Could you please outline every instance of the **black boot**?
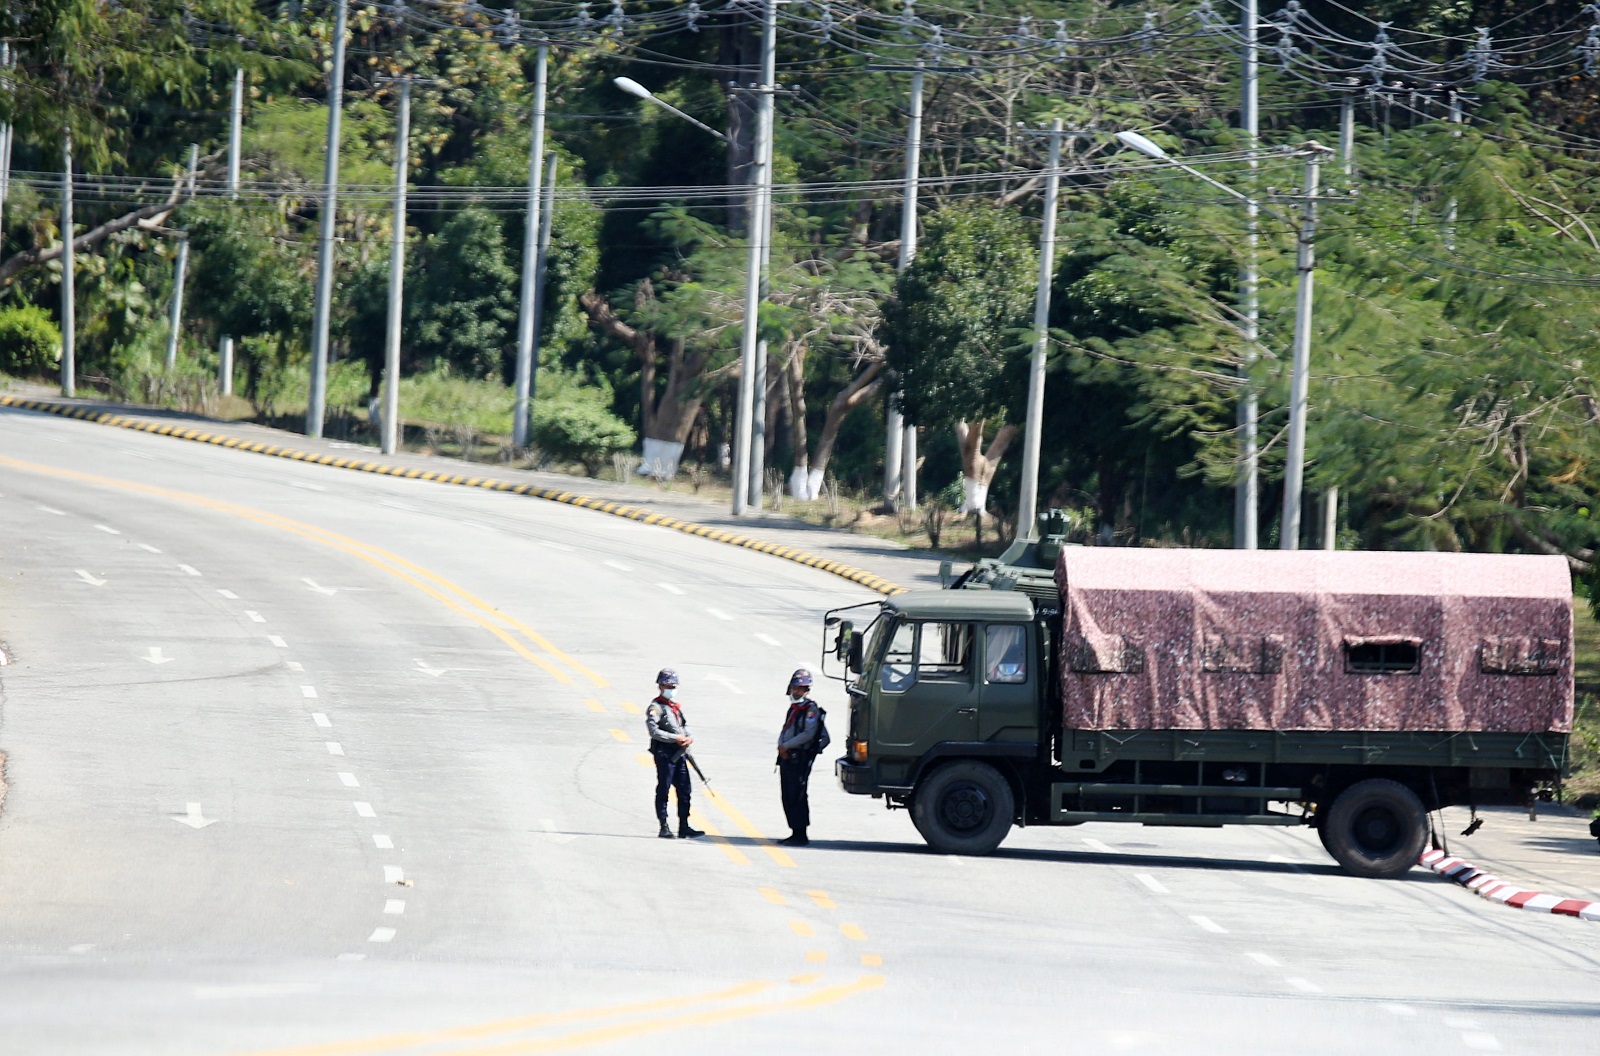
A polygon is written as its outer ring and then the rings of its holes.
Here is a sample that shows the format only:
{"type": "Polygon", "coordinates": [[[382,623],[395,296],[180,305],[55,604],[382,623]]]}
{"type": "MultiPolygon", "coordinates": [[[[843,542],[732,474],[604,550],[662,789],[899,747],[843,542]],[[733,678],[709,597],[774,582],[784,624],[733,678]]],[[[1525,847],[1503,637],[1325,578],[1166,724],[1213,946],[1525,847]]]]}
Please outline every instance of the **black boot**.
{"type": "Polygon", "coordinates": [[[781,845],[792,846],[805,846],[809,844],[809,840],[805,829],[800,829],[794,831],[789,837],[783,840],[779,841],[781,845]]]}
{"type": "Polygon", "coordinates": [[[680,838],[689,839],[700,837],[706,834],[703,831],[692,828],[687,819],[681,819],[679,825],[677,836],[680,838]]]}
{"type": "Polygon", "coordinates": [[[674,838],[673,832],[665,819],[662,819],[660,823],[659,837],[665,839],[670,839],[674,838]]]}

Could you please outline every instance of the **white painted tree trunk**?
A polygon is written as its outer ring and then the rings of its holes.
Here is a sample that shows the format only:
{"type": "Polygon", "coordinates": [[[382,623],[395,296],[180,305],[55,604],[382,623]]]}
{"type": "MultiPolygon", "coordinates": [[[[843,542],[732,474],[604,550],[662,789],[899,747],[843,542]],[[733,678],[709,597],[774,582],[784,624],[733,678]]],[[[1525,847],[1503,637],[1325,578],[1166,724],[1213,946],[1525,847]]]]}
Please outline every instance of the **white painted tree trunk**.
{"type": "Polygon", "coordinates": [[[790,496],[798,500],[808,501],[820,498],[825,477],[825,470],[809,470],[804,466],[797,466],[791,473],[788,484],[790,496]]]}
{"type": "Polygon", "coordinates": [[[963,504],[959,512],[963,514],[985,512],[989,488],[989,482],[963,477],[964,499],[963,504]]]}
{"type": "Polygon", "coordinates": [[[685,443],[646,437],[643,441],[643,453],[639,473],[662,481],[671,481],[677,474],[685,443]]]}

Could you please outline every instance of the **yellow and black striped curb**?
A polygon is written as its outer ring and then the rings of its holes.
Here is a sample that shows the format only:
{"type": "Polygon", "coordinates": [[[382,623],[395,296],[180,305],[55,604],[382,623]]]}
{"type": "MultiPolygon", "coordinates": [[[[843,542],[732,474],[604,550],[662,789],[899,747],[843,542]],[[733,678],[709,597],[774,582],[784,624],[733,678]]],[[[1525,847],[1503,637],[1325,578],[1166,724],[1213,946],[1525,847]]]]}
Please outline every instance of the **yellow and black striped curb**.
{"type": "Polygon", "coordinates": [[[0,406],[42,412],[112,426],[342,469],[511,493],[576,506],[757,551],[827,572],[888,596],[906,589],[875,574],[792,547],[767,542],[744,535],[667,516],[643,508],[555,489],[494,479],[386,465],[361,459],[313,453],[209,432],[187,426],[157,423],[89,408],[0,394],[0,406]]]}

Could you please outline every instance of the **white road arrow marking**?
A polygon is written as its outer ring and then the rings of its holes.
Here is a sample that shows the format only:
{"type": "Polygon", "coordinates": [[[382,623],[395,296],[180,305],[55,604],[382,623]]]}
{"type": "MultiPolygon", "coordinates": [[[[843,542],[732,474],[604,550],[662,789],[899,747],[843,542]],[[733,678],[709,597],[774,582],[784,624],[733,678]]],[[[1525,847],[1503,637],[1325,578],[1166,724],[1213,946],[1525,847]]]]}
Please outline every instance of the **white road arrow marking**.
{"type": "Polygon", "coordinates": [[[313,591],[326,596],[331,596],[338,592],[338,588],[331,588],[321,586],[313,580],[309,578],[303,578],[302,581],[313,591]]]}
{"type": "Polygon", "coordinates": [[[159,665],[177,659],[172,657],[167,657],[163,655],[162,647],[157,646],[150,647],[148,655],[140,658],[155,665],[159,665]]]}
{"type": "Polygon", "coordinates": [[[414,660],[420,672],[435,677],[440,676],[450,670],[445,668],[436,668],[431,666],[419,658],[414,660]]]}
{"type": "Polygon", "coordinates": [[[86,583],[97,587],[102,586],[107,582],[107,580],[95,578],[86,570],[80,569],[75,571],[79,578],[86,583]]]}
{"type": "Polygon", "coordinates": [[[208,819],[203,817],[201,804],[197,802],[186,803],[186,815],[172,815],[173,820],[191,827],[195,829],[199,829],[215,823],[217,819],[208,819]]]}
{"type": "Polygon", "coordinates": [[[708,674],[704,676],[707,681],[714,682],[722,686],[730,692],[737,695],[743,695],[743,691],[737,681],[732,679],[725,675],[717,673],[715,674],[708,674]]]}

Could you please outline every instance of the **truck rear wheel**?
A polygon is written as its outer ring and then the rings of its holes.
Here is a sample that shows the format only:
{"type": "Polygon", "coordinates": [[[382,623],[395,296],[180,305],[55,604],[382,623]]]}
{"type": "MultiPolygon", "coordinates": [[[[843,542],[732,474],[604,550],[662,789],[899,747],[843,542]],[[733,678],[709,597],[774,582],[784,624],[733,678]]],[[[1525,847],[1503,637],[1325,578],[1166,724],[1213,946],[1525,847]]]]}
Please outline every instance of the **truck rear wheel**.
{"type": "Polygon", "coordinates": [[[1320,832],[1328,852],[1348,871],[1357,875],[1376,878],[1394,878],[1403,874],[1416,864],[1424,848],[1427,836],[1426,812],[1417,795],[1401,783],[1387,779],[1367,779],[1352,785],[1335,799],[1320,832]]]}
{"type": "Polygon", "coordinates": [[[942,853],[969,855],[988,855],[1001,843],[1011,827],[1014,817],[1014,798],[1009,784],[998,771],[984,763],[962,761],[939,767],[919,783],[911,804],[912,821],[931,848],[942,853]]]}

